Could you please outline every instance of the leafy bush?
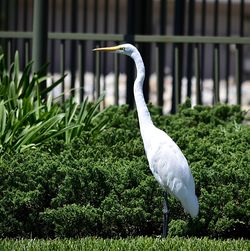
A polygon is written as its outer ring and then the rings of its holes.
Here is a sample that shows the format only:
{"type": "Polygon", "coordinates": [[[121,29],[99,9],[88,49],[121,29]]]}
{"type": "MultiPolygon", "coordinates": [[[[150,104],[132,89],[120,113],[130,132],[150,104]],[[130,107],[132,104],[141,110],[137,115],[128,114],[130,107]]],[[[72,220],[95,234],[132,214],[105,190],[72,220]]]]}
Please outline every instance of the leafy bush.
{"type": "Polygon", "coordinates": [[[41,75],[42,69],[38,72],[33,74],[31,73],[32,63],[27,64],[22,73],[19,70],[19,60],[18,53],[16,53],[14,62],[10,67],[9,72],[5,66],[3,54],[0,54],[0,152],[12,150],[17,151],[22,151],[30,147],[36,146],[53,137],[63,138],[67,144],[75,137],[79,136],[82,130],[89,130],[93,132],[97,132],[102,129],[106,122],[101,121],[93,127],[93,122],[98,112],[96,112],[103,97],[100,97],[98,101],[94,104],[90,105],[87,99],[80,105],[73,99],[65,103],[62,108],[58,103],[53,102],[52,97],[51,90],[61,83],[65,76],[62,77],[47,88],[41,90],[40,85],[46,78],[41,75]],[[47,99],[43,98],[47,95],[47,99]]]}
{"type": "MultiPolygon", "coordinates": [[[[0,237],[79,237],[92,235],[106,237],[138,235],[157,235],[161,234],[162,216],[162,191],[149,170],[139,130],[136,111],[129,111],[127,106],[116,107],[112,106],[97,117],[96,121],[110,120],[104,129],[93,137],[91,131],[84,131],[69,144],[64,144],[63,140],[54,139],[46,142],[37,149],[28,149],[23,153],[17,153],[14,158],[10,153],[2,154],[0,161],[0,237]]],[[[170,196],[170,235],[184,236],[189,235],[217,237],[249,237],[249,197],[250,127],[240,124],[244,116],[239,107],[220,105],[213,108],[199,106],[191,108],[185,103],[176,115],[166,116],[161,116],[154,107],[150,108],[155,124],[166,131],[177,143],[183,151],[189,161],[196,183],[196,189],[200,205],[200,213],[196,219],[192,219],[184,213],[179,202],[170,196]]]]}

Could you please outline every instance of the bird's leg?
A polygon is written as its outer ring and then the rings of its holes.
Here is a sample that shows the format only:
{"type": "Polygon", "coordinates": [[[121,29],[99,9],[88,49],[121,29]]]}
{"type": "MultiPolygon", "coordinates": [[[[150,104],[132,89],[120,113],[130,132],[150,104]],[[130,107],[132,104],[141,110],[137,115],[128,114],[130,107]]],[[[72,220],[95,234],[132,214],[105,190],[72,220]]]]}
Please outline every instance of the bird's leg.
{"type": "Polygon", "coordinates": [[[168,196],[167,191],[164,191],[163,209],[163,232],[162,237],[165,238],[167,236],[168,232],[168,218],[169,214],[168,205],[168,196]]]}

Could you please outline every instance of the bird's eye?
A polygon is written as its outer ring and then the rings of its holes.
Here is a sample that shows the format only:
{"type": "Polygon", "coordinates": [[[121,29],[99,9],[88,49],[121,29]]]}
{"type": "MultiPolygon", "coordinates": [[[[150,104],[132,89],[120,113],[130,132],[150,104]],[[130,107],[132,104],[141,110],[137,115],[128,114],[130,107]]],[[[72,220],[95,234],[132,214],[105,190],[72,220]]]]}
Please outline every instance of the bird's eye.
{"type": "Polygon", "coordinates": [[[121,50],[124,51],[125,51],[125,47],[121,47],[121,50]]]}

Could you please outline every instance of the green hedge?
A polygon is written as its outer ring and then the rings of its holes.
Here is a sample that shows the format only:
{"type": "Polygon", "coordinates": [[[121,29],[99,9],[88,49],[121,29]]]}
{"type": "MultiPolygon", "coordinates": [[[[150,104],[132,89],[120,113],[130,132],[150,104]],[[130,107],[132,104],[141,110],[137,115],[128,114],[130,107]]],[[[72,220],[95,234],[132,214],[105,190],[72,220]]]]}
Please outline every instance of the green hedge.
{"type": "MultiPolygon", "coordinates": [[[[99,116],[100,121],[109,119],[109,125],[93,138],[90,131],[83,132],[81,136],[75,139],[69,144],[54,139],[35,149],[29,149],[22,153],[5,153],[0,157],[0,237],[82,237],[91,235],[105,237],[140,235],[160,235],[162,225],[162,191],[149,170],[139,132],[136,110],[130,111],[127,106],[116,107],[112,106],[99,116]]],[[[213,108],[198,106],[190,109],[188,102],[175,115],[162,116],[157,108],[150,107],[153,119],[156,125],[169,133],[183,151],[189,162],[196,182],[196,189],[200,205],[200,213],[196,219],[192,219],[184,213],[179,202],[172,197],[170,199],[170,235],[188,236],[234,237],[249,237],[250,193],[249,189],[250,157],[250,127],[242,124],[243,114],[237,106],[231,106],[219,105],[213,108]]]]}

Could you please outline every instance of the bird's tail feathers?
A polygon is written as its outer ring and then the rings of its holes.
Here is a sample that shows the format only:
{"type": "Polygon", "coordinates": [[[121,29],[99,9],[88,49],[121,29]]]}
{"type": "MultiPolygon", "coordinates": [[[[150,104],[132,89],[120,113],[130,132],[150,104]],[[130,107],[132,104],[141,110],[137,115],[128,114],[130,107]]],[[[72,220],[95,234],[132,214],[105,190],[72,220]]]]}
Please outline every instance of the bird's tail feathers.
{"type": "Polygon", "coordinates": [[[181,203],[184,208],[186,212],[190,214],[192,218],[193,218],[197,216],[199,211],[199,207],[198,200],[195,194],[194,195],[186,197],[185,200],[181,200],[181,203]]]}
{"type": "Polygon", "coordinates": [[[180,200],[181,203],[186,212],[190,214],[193,218],[197,216],[199,211],[199,205],[197,197],[193,191],[191,194],[190,190],[189,192],[185,186],[182,186],[180,190],[178,192],[174,193],[175,197],[180,200]]]}

